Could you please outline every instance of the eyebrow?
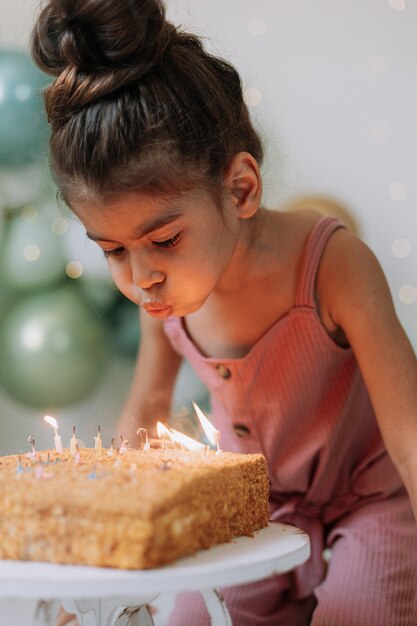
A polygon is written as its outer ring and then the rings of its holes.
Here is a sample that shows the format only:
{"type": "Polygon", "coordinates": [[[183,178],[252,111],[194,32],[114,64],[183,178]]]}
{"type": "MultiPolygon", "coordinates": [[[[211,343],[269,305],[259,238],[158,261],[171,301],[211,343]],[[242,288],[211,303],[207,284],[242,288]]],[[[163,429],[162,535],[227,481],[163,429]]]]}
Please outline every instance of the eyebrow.
{"type": "MultiPolygon", "coordinates": [[[[145,236],[152,232],[157,230],[173,222],[184,214],[181,212],[177,212],[166,216],[157,218],[146,223],[138,228],[133,234],[135,239],[140,239],[145,236]]],[[[111,240],[106,239],[101,236],[87,231],[86,234],[88,238],[94,241],[110,242],[111,240]]]]}

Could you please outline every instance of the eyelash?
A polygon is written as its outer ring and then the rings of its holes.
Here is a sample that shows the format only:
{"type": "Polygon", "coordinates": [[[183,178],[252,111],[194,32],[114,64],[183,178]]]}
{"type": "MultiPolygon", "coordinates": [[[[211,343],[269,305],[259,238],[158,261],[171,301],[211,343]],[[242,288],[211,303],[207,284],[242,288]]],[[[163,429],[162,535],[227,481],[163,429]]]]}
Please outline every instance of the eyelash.
{"type": "MultiPolygon", "coordinates": [[[[164,241],[155,241],[151,242],[157,247],[162,248],[172,248],[178,244],[182,237],[182,233],[180,232],[173,237],[164,241]]],[[[109,258],[109,257],[113,256],[117,257],[122,255],[125,250],[122,246],[113,250],[103,250],[105,258],[109,258]]]]}
{"type": "Polygon", "coordinates": [[[180,232],[173,237],[164,241],[153,241],[152,243],[156,246],[162,248],[170,248],[175,246],[178,244],[182,237],[182,233],[180,232]]]}
{"type": "Polygon", "coordinates": [[[103,250],[104,257],[107,258],[108,258],[112,256],[120,256],[123,254],[124,250],[124,248],[120,247],[113,250],[103,250]]]}

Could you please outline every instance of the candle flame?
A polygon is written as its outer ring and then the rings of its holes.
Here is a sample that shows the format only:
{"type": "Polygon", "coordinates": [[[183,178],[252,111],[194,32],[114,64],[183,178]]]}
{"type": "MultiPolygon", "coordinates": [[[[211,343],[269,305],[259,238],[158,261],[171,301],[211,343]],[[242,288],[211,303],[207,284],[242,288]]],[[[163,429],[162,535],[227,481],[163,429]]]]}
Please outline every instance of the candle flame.
{"type": "Polygon", "coordinates": [[[193,451],[206,449],[205,445],[190,437],[171,428],[171,436],[173,440],[181,444],[189,450],[193,451]]]}
{"type": "Polygon", "coordinates": [[[192,402],[198,418],[205,433],[208,439],[212,445],[217,445],[219,436],[218,431],[207,418],[202,411],[195,402],[192,402]]]}
{"type": "Polygon", "coordinates": [[[173,429],[169,429],[160,422],[157,422],[157,433],[160,438],[167,438],[174,442],[182,444],[186,449],[192,451],[201,450],[205,449],[205,445],[188,436],[173,429]]]}
{"type": "Polygon", "coordinates": [[[157,433],[159,438],[172,440],[171,434],[168,428],[164,426],[165,425],[158,421],[157,424],[157,433]]]}
{"type": "Polygon", "coordinates": [[[56,430],[58,429],[58,425],[57,420],[53,417],[48,415],[44,415],[44,420],[56,430]]]}

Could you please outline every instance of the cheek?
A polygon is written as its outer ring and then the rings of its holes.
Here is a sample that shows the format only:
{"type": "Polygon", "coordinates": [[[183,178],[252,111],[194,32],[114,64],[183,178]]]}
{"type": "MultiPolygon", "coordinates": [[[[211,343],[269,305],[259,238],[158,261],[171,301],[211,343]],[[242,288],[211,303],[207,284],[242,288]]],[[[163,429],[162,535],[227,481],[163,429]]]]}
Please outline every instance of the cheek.
{"type": "Polygon", "coordinates": [[[116,262],[110,258],[108,261],[108,264],[112,278],[116,286],[122,294],[126,296],[130,300],[138,304],[134,287],[133,285],[131,273],[129,265],[117,262],[116,262]]]}
{"type": "Polygon", "coordinates": [[[108,262],[108,266],[113,280],[120,290],[120,286],[129,281],[129,276],[130,272],[128,267],[124,264],[109,257],[108,262]]]}
{"type": "Polygon", "coordinates": [[[214,239],[199,250],[199,258],[193,265],[193,270],[197,274],[201,273],[207,277],[215,279],[219,274],[223,273],[229,262],[233,252],[232,247],[228,241],[214,239]]]}

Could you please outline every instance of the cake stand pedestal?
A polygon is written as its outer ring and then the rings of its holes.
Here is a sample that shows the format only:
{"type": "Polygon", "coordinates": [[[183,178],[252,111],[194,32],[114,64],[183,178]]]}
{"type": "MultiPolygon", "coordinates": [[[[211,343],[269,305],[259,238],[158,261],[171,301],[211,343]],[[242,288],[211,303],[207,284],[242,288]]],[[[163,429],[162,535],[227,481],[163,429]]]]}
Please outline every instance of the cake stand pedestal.
{"type": "Polygon", "coordinates": [[[59,599],[67,611],[76,614],[81,626],[153,626],[152,616],[147,606],[162,592],[199,591],[204,598],[213,626],[232,626],[232,620],[218,588],[253,582],[272,575],[288,572],[307,560],[310,554],[309,538],[304,532],[292,526],[272,522],[268,527],[256,533],[255,537],[240,537],[229,543],[220,545],[183,559],[172,565],[157,569],[134,571],[43,563],[0,561],[0,626],[32,625],[36,604],[35,599],[59,599]],[[17,612],[4,619],[2,606],[12,607],[13,601],[17,612]],[[32,610],[29,602],[25,607],[17,600],[34,600],[32,610]]]}

